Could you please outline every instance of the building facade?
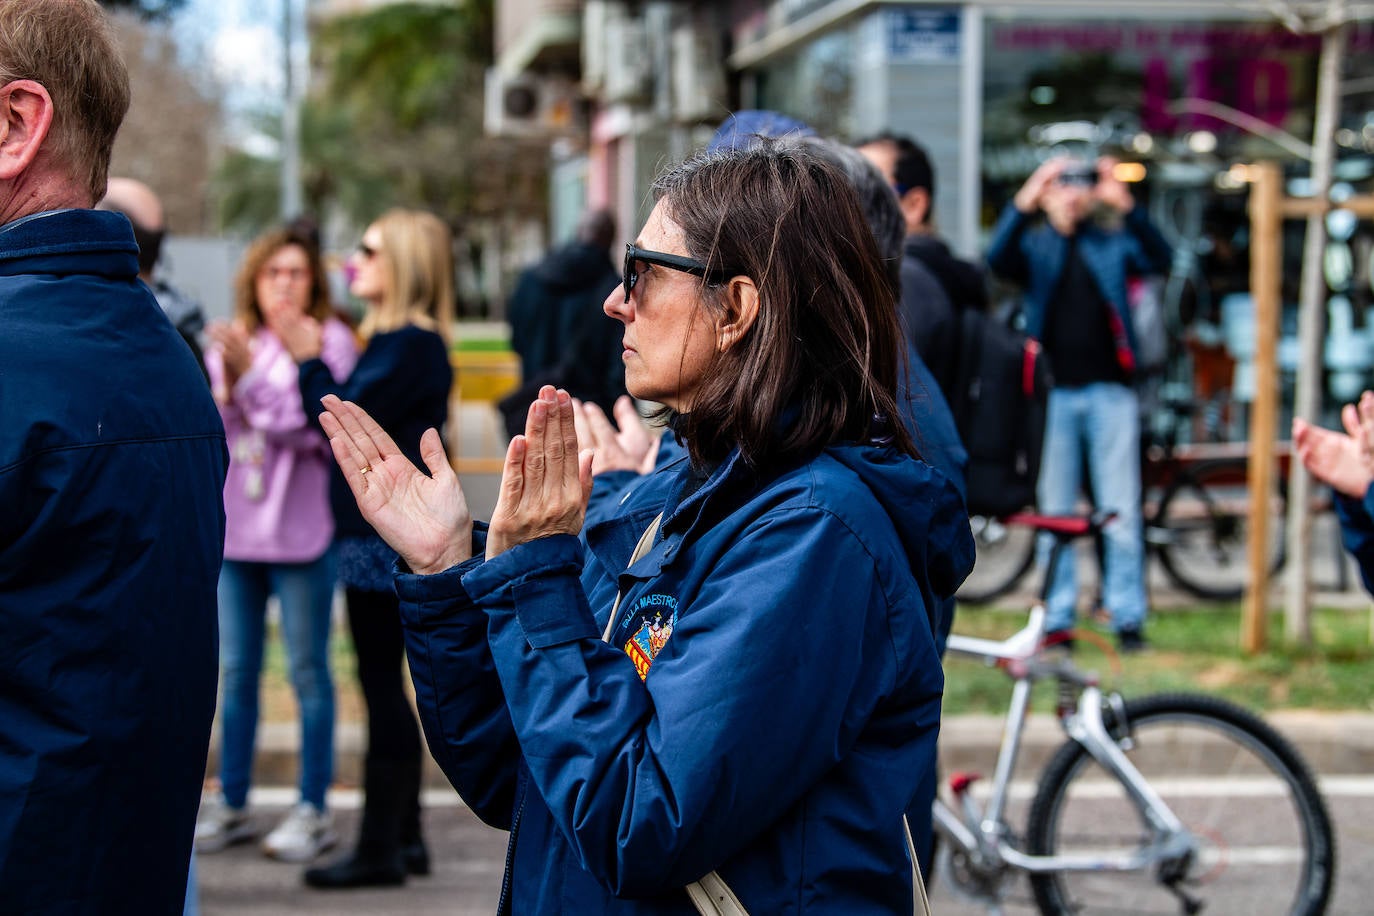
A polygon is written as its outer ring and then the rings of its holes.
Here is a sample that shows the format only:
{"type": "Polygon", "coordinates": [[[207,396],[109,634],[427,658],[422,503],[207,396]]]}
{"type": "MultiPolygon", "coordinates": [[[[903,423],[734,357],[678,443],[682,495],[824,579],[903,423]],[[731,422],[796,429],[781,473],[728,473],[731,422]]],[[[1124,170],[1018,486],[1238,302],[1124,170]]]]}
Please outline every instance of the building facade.
{"type": "MultiPolygon", "coordinates": [[[[501,5],[497,15],[580,17],[580,29],[563,31],[564,50],[578,48],[580,67],[562,62],[559,76],[580,95],[578,131],[555,144],[553,232],[565,233],[581,203],[614,208],[628,240],[647,214],[649,181],[662,167],[700,148],[730,110],[774,109],[848,142],[885,131],[912,136],[928,149],[938,175],[935,221],[954,248],[976,258],[997,212],[1037,163],[1056,151],[1114,154],[1134,163],[1138,194],[1181,253],[1168,291],[1177,326],[1199,325],[1204,338],[1222,336],[1225,298],[1248,289],[1246,164],[1263,158],[1283,162],[1298,194],[1308,167],[1301,148],[1311,142],[1320,36],[1291,33],[1272,16],[1272,3],[1215,0],[923,2],[866,2],[862,0],[735,0],[731,2],[521,2],[501,5]]],[[[1374,22],[1351,27],[1339,130],[1337,179],[1356,192],[1371,189],[1374,163],[1374,22]]],[[[1357,329],[1369,328],[1372,239],[1359,229],[1345,239],[1353,269],[1345,284],[1357,329]]],[[[1286,299],[1295,303],[1302,226],[1291,223],[1285,253],[1286,299]]]]}

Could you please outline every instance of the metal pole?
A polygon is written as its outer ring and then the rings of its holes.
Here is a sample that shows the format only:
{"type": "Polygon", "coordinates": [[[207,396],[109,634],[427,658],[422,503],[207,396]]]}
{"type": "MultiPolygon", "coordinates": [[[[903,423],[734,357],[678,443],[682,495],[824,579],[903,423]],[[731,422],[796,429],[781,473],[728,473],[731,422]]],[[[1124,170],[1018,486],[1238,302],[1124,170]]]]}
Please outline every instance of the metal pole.
{"type": "MultiPolygon", "coordinates": [[[[1327,240],[1324,207],[1308,216],[1303,259],[1299,317],[1300,358],[1295,389],[1294,415],[1317,423],[1321,408],[1326,286],[1322,261],[1327,240]]],[[[1311,643],[1311,603],[1310,570],[1312,514],[1310,510],[1311,478],[1298,460],[1290,461],[1286,527],[1287,583],[1285,606],[1285,632],[1288,642],[1305,645],[1311,643]]],[[[1339,112],[1340,77],[1347,27],[1342,21],[1344,0],[1333,0],[1330,10],[1331,21],[1341,23],[1327,28],[1324,34],[1320,60],[1313,139],[1312,192],[1315,201],[1328,201],[1334,152],[1332,138],[1339,112]]]]}
{"type": "Polygon", "coordinates": [[[300,102],[297,82],[294,76],[294,56],[295,34],[293,11],[294,0],[282,0],[282,60],[284,83],[282,123],[282,159],[280,179],[280,216],[284,222],[301,214],[303,208],[300,173],[300,102]]]}
{"type": "Polygon", "coordinates": [[[1274,446],[1278,396],[1277,367],[1277,342],[1280,313],[1281,213],[1282,174],[1276,164],[1268,162],[1253,166],[1249,210],[1251,225],[1251,292],[1255,310],[1256,338],[1255,371],[1256,387],[1251,413],[1248,482],[1250,517],[1248,548],[1248,585],[1242,609],[1241,647],[1251,655],[1265,649],[1268,583],[1268,553],[1269,503],[1274,481],[1274,446]]]}

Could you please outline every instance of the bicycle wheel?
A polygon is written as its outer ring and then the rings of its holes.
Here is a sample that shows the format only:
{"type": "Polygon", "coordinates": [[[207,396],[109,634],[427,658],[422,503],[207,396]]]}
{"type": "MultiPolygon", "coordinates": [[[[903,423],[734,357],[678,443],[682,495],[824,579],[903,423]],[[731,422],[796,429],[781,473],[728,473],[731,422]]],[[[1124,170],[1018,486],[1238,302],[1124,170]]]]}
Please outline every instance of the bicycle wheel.
{"type": "Polygon", "coordinates": [[[1008,592],[1024,577],[1034,563],[1035,530],[1026,525],[1008,524],[994,517],[972,516],[970,523],[976,546],[975,566],[958,591],[956,597],[959,602],[983,605],[1008,592]]]}
{"type": "MultiPolygon", "coordinates": [[[[1154,520],[1147,526],[1148,537],[1157,550],[1166,573],[1177,585],[1204,600],[1237,600],[1248,582],[1247,544],[1250,510],[1245,458],[1208,461],[1180,474],[1165,493],[1154,520]]],[[[1268,552],[1271,574],[1282,567],[1284,560],[1284,537],[1285,497],[1278,491],[1269,499],[1268,552]]]]}
{"type": "MultiPolygon", "coordinates": [[[[1069,871],[1031,876],[1036,902],[1043,914],[1123,912],[1190,913],[1178,891],[1203,904],[1203,912],[1221,914],[1318,914],[1324,911],[1334,877],[1335,841],[1325,804],[1306,765],[1291,745],[1262,720],[1229,702],[1202,695],[1173,694],[1147,697],[1125,703],[1125,723],[1107,711],[1108,728],[1137,769],[1192,834],[1197,844],[1192,853],[1166,861],[1157,860],[1136,872],[1069,871]]],[[[1098,765],[1081,745],[1071,740],[1059,750],[1044,772],[1029,816],[1027,843],[1032,854],[1063,855],[1141,852],[1157,840],[1118,780],[1098,765]]]]}

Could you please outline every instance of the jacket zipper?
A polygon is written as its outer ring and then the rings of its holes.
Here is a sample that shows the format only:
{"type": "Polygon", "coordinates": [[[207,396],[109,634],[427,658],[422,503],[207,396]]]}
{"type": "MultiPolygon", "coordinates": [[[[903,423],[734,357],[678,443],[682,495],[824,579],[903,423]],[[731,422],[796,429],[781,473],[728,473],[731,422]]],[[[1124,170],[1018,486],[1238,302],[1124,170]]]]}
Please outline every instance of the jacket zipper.
{"type": "Polygon", "coordinates": [[[526,777],[522,766],[518,775],[519,802],[511,827],[505,864],[502,887],[498,904],[497,916],[510,916],[511,911],[509,896],[511,890],[513,862],[518,830],[525,805],[527,794],[526,777]]]}

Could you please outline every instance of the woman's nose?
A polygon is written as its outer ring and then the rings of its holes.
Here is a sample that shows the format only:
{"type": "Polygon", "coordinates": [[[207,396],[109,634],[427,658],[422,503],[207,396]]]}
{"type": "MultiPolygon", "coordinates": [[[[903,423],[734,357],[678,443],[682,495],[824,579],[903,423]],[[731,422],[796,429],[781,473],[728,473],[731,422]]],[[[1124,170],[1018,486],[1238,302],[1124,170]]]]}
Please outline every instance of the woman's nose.
{"type": "Polygon", "coordinates": [[[603,304],[603,311],[609,316],[623,322],[627,321],[632,306],[624,290],[623,282],[609,293],[603,304]]]}

